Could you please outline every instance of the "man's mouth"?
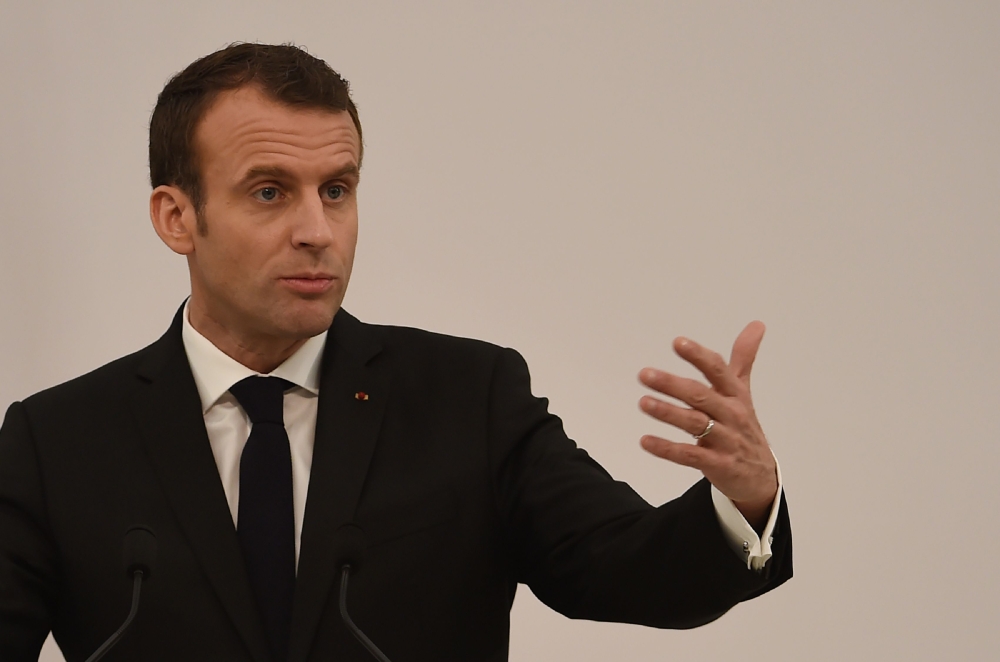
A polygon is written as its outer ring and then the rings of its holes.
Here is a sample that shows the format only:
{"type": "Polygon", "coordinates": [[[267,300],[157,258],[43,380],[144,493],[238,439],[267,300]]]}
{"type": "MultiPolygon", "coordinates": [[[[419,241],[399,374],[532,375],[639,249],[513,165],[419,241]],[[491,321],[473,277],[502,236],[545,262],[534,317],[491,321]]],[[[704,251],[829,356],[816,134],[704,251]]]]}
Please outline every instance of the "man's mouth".
{"type": "Polygon", "coordinates": [[[329,274],[321,273],[315,274],[303,273],[284,277],[279,279],[288,288],[296,292],[306,294],[320,294],[329,290],[337,278],[329,274]]]}

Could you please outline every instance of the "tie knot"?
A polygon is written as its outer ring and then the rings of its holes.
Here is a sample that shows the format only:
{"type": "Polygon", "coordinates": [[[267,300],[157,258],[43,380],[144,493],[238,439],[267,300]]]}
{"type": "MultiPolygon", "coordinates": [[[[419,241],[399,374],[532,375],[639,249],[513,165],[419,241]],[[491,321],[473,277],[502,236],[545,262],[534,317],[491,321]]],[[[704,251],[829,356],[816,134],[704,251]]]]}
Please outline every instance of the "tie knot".
{"type": "Polygon", "coordinates": [[[283,393],[295,385],[283,379],[274,377],[253,376],[244,379],[230,387],[230,391],[247,414],[253,424],[262,423],[275,423],[283,426],[283,393]]]}

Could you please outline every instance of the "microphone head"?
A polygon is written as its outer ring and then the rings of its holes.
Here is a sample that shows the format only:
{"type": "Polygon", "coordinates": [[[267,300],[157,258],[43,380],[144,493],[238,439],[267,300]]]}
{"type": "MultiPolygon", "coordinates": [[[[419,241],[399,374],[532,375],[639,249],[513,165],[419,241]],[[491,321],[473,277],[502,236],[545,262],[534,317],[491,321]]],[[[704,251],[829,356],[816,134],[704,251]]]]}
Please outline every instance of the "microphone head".
{"type": "Polygon", "coordinates": [[[130,528],[125,535],[124,544],[124,564],[127,576],[131,579],[136,571],[142,571],[144,580],[150,579],[157,555],[157,543],[155,535],[152,530],[145,526],[138,525],[130,528]]]}
{"type": "Polygon", "coordinates": [[[352,522],[340,527],[335,534],[334,559],[338,570],[346,566],[350,566],[352,571],[356,572],[360,566],[366,545],[365,535],[362,529],[352,522]]]}

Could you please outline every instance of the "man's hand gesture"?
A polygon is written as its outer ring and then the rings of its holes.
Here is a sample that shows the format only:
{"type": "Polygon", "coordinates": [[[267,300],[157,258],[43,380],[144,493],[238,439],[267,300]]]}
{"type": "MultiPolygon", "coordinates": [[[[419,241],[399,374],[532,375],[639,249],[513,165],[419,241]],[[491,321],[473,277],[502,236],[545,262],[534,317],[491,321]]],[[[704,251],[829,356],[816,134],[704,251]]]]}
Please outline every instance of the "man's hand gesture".
{"type": "Polygon", "coordinates": [[[653,368],[644,368],[639,374],[640,381],[653,390],[687,404],[690,408],[676,405],[652,396],[640,398],[640,408],[652,417],[681,429],[696,438],[696,443],[680,443],[649,435],[642,437],[641,444],[650,453],[679,464],[699,469],[709,481],[732,501],[752,526],[758,528],[764,524],[771,509],[778,487],[775,461],[754,411],[750,390],[750,372],[765,330],[763,323],[757,321],[749,323],[735,341],[728,365],[720,355],[686,338],[675,338],[673,345],[677,354],[697,368],[712,386],[653,368]]]}

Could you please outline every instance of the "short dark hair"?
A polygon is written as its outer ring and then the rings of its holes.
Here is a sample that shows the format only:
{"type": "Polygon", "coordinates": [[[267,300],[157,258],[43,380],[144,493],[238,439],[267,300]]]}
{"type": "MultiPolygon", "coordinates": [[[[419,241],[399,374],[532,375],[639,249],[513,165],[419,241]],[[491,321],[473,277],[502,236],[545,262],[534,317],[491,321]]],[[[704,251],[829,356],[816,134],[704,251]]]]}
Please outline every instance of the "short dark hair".
{"type": "Polygon", "coordinates": [[[253,85],[275,100],[293,107],[348,112],[361,139],[361,126],[356,106],[350,97],[349,83],[322,60],[291,44],[272,45],[249,43],[235,43],[195,61],[169,80],[159,95],[150,122],[149,157],[151,186],[170,185],[179,187],[190,197],[200,216],[204,203],[198,156],[194,144],[196,127],[220,92],[253,85]]]}

